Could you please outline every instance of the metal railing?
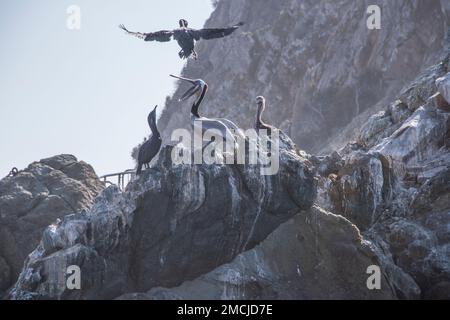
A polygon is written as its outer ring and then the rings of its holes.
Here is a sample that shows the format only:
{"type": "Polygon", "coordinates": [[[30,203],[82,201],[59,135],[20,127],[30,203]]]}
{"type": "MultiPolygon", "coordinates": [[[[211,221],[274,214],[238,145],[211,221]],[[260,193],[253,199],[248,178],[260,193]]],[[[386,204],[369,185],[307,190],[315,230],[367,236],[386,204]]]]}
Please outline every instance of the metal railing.
{"type": "Polygon", "coordinates": [[[124,190],[127,184],[134,179],[135,175],[135,170],[133,169],[129,169],[127,170],[122,172],[103,175],[99,178],[106,184],[111,184],[116,185],[122,190],[124,190]],[[115,183],[111,181],[110,180],[115,177],[117,183],[115,183]]]}

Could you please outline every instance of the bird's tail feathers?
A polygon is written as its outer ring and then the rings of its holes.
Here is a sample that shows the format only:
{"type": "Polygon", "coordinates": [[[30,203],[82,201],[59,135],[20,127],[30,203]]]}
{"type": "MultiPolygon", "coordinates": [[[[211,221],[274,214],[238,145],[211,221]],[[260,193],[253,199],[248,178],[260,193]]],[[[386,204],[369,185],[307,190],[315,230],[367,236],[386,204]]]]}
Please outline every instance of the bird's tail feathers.
{"type": "Polygon", "coordinates": [[[139,163],[136,171],[136,175],[140,175],[142,172],[142,165],[143,164],[139,163]]]}

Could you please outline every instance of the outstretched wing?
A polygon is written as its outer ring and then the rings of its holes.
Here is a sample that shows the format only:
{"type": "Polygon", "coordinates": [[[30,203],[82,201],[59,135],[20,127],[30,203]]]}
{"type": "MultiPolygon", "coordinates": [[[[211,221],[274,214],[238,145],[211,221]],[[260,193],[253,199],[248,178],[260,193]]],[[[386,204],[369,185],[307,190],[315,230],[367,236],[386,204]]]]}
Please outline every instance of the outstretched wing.
{"type": "Polygon", "coordinates": [[[198,30],[193,30],[193,33],[195,40],[204,39],[211,39],[224,37],[229,35],[239,28],[239,27],[245,24],[241,22],[236,25],[231,27],[221,28],[206,28],[198,30]]]}
{"type": "Polygon", "coordinates": [[[162,30],[160,31],[148,33],[134,32],[129,31],[125,26],[121,24],[121,25],[118,26],[128,34],[144,40],[147,41],[153,41],[166,42],[170,41],[173,34],[173,31],[162,30]]]}

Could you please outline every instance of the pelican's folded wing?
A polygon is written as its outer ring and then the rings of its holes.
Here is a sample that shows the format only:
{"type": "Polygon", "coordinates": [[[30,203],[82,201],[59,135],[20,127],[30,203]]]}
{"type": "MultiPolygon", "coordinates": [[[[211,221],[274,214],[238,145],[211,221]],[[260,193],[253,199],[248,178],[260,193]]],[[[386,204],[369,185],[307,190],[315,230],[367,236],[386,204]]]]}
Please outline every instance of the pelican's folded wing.
{"type": "Polygon", "coordinates": [[[241,23],[231,27],[221,28],[206,28],[198,30],[193,30],[193,33],[195,40],[204,39],[211,39],[224,37],[229,35],[239,28],[239,27],[243,25],[242,21],[241,23]]]}

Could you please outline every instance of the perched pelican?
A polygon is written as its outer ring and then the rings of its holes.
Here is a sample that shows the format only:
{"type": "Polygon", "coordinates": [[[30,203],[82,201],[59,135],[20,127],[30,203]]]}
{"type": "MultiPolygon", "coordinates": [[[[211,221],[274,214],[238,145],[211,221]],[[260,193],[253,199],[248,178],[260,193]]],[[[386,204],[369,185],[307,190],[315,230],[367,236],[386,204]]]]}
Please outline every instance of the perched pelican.
{"type": "Polygon", "coordinates": [[[184,18],[179,21],[179,28],[171,31],[169,30],[163,30],[155,32],[145,33],[129,31],[123,24],[119,25],[119,27],[129,34],[137,37],[146,41],[151,41],[168,42],[173,37],[182,49],[179,53],[179,58],[189,58],[192,54],[195,60],[197,60],[197,54],[194,49],[194,40],[197,41],[201,39],[211,39],[224,37],[229,35],[244,24],[241,22],[234,26],[222,28],[207,28],[196,30],[197,29],[188,28],[188,23],[184,18]]]}
{"type": "Polygon", "coordinates": [[[152,136],[146,141],[142,144],[139,150],[138,157],[138,165],[136,173],[137,175],[141,174],[143,164],[147,166],[150,162],[156,155],[159,151],[161,146],[162,140],[159,132],[156,125],[156,110],[157,106],[154,108],[149,114],[147,120],[150,128],[152,132],[152,136]]]}
{"type": "Polygon", "coordinates": [[[190,79],[173,75],[169,76],[185,81],[190,82],[193,86],[183,94],[179,101],[184,101],[191,97],[191,96],[196,95],[197,97],[192,106],[191,111],[191,124],[193,128],[201,125],[202,133],[203,134],[210,129],[215,129],[219,131],[224,141],[227,137],[227,134],[236,144],[236,140],[233,133],[230,129],[238,128],[233,122],[227,119],[208,118],[200,116],[198,112],[199,107],[203,100],[208,89],[207,83],[201,79],[190,79]]]}
{"type": "Polygon", "coordinates": [[[269,134],[274,128],[274,127],[263,122],[262,118],[262,114],[265,109],[266,102],[264,97],[259,95],[256,99],[257,105],[257,114],[255,127],[257,131],[261,130],[262,129],[266,129],[269,134]]]}

